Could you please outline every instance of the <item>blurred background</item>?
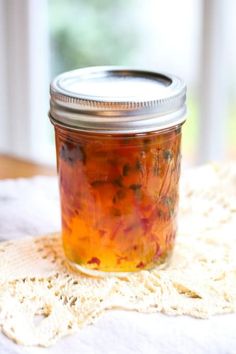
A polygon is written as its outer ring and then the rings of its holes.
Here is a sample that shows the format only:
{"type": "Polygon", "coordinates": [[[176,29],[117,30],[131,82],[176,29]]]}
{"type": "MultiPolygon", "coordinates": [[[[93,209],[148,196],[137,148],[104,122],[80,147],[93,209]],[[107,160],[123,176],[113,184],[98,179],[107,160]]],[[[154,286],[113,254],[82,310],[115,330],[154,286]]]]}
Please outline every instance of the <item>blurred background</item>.
{"type": "Polygon", "coordinates": [[[188,89],[188,118],[183,130],[183,163],[188,166],[214,160],[236,159],[236,23],[235,19],[236,9],[236,1],[228,0],[101,0],[0,0],[0,154],[8,154],[50,164],[55,163],[55,154],[53,129],[47,117],[49,106],[49,82],[56,75],[62,72],[85,66],[110,64],[117,65],[132,65],[176,74],[186,81],[188,89]]]}

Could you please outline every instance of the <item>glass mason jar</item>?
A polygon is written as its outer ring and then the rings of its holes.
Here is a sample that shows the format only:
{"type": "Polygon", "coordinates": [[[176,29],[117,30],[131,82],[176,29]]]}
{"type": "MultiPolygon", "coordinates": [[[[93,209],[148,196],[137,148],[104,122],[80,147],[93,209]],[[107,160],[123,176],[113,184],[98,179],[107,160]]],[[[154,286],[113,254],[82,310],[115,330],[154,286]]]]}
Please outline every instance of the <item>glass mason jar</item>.
{"type": "Polygon", "coordinates": [[[72,267],[87,274],[96,276],[117,275],[151,268],[166,263],[173,249],[177,227],[178,187],[181,155],[180,151],[181,135],[181,126],[185,120],[186,108],[185,104],[186,94],[185,84],[178,77],[148,71],[119,67],[92,67],[65,73],[55,78],[51,85],[51,99],[50,118],[55,127],[56,145],[61,203],[63,246],[67,260],[72,267]]]}

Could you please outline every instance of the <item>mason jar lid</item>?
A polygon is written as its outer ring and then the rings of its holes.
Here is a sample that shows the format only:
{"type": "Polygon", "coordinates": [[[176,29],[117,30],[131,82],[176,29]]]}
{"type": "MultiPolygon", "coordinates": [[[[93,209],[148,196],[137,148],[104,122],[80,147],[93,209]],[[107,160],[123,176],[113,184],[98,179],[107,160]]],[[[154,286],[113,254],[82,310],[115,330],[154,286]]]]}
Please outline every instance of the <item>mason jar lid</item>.
{"type": "Polygon", "coordinates": [[[165,129],[185,122],[186,108],[186,87],[184,82],[179,78],[172,75],[149,71],[117,66],[99,66],[79,69],[61,74],[52,81],[50,88],[51,99],[49,116],[53,124],[67,127],[71,129],[91,132],[116,134],[141,133],[165,129]]]}

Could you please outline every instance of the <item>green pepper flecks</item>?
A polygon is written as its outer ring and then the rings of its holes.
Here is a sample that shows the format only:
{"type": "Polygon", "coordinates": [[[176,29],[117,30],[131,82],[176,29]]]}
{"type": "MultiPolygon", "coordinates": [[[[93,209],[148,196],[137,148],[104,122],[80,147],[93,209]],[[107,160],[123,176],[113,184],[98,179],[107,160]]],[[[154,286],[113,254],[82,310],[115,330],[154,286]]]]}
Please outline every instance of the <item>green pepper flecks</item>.
{"type": "Polygon", "coordinates": [[[93,180],[95,181],[91,182],[91,186],[93,187],[97,187],[102,186],[108,183],[107,181],[101,180],[93,180]]]}
{"type": "Polygon", "coordinates": [[[133,190],[135,190],[133,191],[139,190],[143,187],[142,186],[141,184],[133,184],[128,187],[133,190]]]}
{"type": "Polygon", "coordinates": [[[151,143],[150,139],[146,138],[144,140],[143,138],[143,143],[145,152],[147,152],[149,149],[149,147],[151,143]]]}
{"type": "Polygon", "coordinates": [[[63,144],[62,145],[60,151],[60,156],[63,160],[67,162],[71,165],[73,165],[76,161],[80,161],[85,164],[86,162],[86,155],[83,147],[79,144],[75,144],[70,141],[67,141],[63,144]]]}
{"type": "Polygon", "coordinates": [[[117,217],[121,216],[121,211],[118,209],[114,207],[113,206],[110,210],[111,215],[115,217],[117,217]]]}
{"type": "Polygon", "coordinates": [[[158,218],[159,219],[163,219],[165,216],[163,211],[161,211],[163,210],[158,208],[156,211],[156,215],[158,218]]]}
{"type": "Polygon", "coordinates": [[[119,189],[115,195],[113,197],[113,203],[115,204],[120,201],[126,197],[126,192],[124,188],[120,188],[122,189],[119,189]]]}
{"type": "Polygon", "coordinates": [[[163,204],[167,207],[170,215],[171,217],[174,213],[174,202],[172,198],[168,196],[166,196],[162,198],[162,200],[163,204]]]}
{"type": "Polygon", "coordinates": [[[141,191],[142,185],[140,184],[133,184],[128,187],[132,190],[133,190],[135,195],[137,199],[140,199],[142,194],[141,191]]]}
{"type": "Polygon", "coordinates": [[[126,195],[126,193],[124,189],[121,189],[117,191],[117,195],[116,193],[118,199],[124,199],[126,195]]]}
{"type": "Polygon", "coordinates": [[[117,178],[112,181],[112,184],[119,187],[123,187],[123,181],[122,176],[118,176],[117,178]]]}
{"type": "Polygon", "coordinates": [[[123,176],[128,176],[130,172],[130,168],[131,169],[129,164],[128,163],[124,165],[123,168],[123,176]]]}
{"type": "Polygon", "coordinates": [[[172,150],[166,149],[168,150],[164,150],[163,153],[163,158],[168,161],[172,160],[173,156],[173,154],[172,150]]]}

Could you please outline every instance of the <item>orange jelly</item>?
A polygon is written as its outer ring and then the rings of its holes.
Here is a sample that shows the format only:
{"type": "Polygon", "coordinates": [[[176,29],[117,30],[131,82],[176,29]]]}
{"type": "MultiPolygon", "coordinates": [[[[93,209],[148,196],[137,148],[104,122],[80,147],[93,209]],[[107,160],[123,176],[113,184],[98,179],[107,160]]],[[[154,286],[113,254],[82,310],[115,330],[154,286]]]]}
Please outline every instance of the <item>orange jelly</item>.
{"type": "Polygon", "coordinates": [[[142,131],[132,132],[132,129],[122,132],[113,132],[111,128],[106,130],[86,129],[80,129],[72,124],[58,124],[54,116],[52,120],[55,126],[56,138],[57,160],[60,188],[62,219],[62,232],[63,244],[66,257],[73,267],[91,275],[118,274],[152,268],[166,262],[173,250],[177,224],[178,194],[178,185],[180,173],[180,157],[181,127],[183,122],[179,121],[171,126],[149,131],[142,131]]]}

